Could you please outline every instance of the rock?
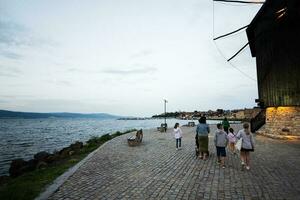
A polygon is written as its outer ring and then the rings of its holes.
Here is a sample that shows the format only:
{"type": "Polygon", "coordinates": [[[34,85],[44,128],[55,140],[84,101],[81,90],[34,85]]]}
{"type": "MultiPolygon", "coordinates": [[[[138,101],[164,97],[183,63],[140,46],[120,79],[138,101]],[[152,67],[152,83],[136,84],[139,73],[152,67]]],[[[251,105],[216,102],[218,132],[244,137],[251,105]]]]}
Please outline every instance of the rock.
{"type": "Polygon", "coordinates": [[[0,176],[0,186],[8,182],[10,178],[9,176],[3,175],[5,176],[0,176]]]}
{"type": "Polygon", "coordinates": [[[15,177],[19,176],[25,172],[26,171],[28,171],[28,162],[23,160],[24,159],[17,159],[13,160],[11,164],[9,169],[9,173],[11,177],[15,177]]]}
{"type": "Polygon", "coordinates": [[[46,158],[45,162],[48,163],[53,163],[54,161],[58,161],[60,158],[59,154],[51,154],[46,158]]]}
{"type": "Polygon", "coordinates": [[[63,148],[59,153],[59,154],[61,158],[65,158],[69,156],[69,151],[70,153],[71,149],[70,147],[65,147],[67,148],[63,148]]]}
{"type": "Polygon", "coordinates": [[[11,177],[16,177],[21,175],[26,172],[35,170],[36,168],[37,163],[38,165],[38,160],[34,159],[28,160],[30,161],[25,161],[22,159],[14,159],[11,164],[9,169],[9,173],[11,177]]]}
{"type": "Polygon", "coordinates": [[[282,128],[282,132],[289,132],[291,131],[287,128],[282,128]]]}
{"type": "Polygon", "coordinates": [[[38,160],[39,161],[46,161],[47,160],[47,156],[48,157],[51,155],[47,152],[45,151],[41,151],[43,152],[40,152],[34,155],[34,159],[38,160]]]}
{"type": "Polygon", "coordinates": [[[76,151],[76,152],[80,150],[82,147],[83,149],[83,143],[78,141],[76,142],[75,143],[70,145],[71,150],[76,151]]]}
{"type": "Polygon", "coordinates": [[[47,163],[43,161],[39,161],[37,165],[36,164],[36,169],[43,169],[47,167],[49,165],[47,163]]]}
{"type": "Polygon", "coordinates": [[[32,159],[28,161],[27,164],[27,171],[32,171],[36,169],[36,165],[37,165],[39,161],[36,159],[32,159]]]}
{"type": "Polygon", "coordinates": [[[69,154],[70,156],[74,154],[76,152],[74,151],[70,151],[69,154]]]}

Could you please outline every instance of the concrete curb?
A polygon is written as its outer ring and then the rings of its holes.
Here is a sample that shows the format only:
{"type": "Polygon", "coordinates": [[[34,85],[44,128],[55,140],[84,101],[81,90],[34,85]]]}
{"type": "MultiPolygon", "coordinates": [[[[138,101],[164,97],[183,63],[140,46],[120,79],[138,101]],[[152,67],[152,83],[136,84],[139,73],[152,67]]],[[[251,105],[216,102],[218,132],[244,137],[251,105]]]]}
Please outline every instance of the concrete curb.
{"type": "MultiPolygon", "coordinates": [[[[82,160],[74,166],[69,169],[64,173],[55,179],[51,185],[47,186],[45,190],[41,193],[40,193],[38,197],[35,198],[35,200],[45,200],[49,198],[52,194],[56,192],[61,185],[71,176],[84,164],[97,152],[102,148],[103,148],[112,141],[117,138],[117,137],[108,141],[103,144],[98,148],[89,154],[82,160]]],[[[131,132],[124,135],[130,134],[133,133],[131,132]]]]}

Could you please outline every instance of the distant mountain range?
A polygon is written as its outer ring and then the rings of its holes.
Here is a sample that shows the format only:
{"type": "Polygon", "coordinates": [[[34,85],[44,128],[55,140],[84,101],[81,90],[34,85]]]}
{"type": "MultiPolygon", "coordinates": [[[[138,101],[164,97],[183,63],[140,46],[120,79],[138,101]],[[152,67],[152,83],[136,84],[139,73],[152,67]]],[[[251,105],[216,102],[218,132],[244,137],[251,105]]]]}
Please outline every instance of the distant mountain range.
{"type": "Polygon", "coordinates": [[[19,118],[28,119],[47,118],[86,118],[105,119],[117,119],[125,116],[118,116],[105,113],[95,113],[91,114],[73,113],[69,113],[65,112],[59,113],[44,113],[24,112],[19,112],[3,110],[0,110],[0,118],[19,118]]]}

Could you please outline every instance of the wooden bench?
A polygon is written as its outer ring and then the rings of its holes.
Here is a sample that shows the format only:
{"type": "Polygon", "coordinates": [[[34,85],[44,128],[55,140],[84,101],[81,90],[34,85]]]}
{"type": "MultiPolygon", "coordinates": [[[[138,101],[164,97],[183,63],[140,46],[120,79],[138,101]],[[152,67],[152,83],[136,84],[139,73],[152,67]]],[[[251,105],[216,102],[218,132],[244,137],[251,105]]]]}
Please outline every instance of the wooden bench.
{"type": "Polygon", "coordinates": [[[142,129],[141,129],[137,131],[135,136],[132,136],[127,139],[129,147],[130,146],[135,146],[139,145],[142,141],[143,137],[143,133],[142,129]]]}
{"type": "Polygon", "coordinates": [[[160,127],[157,127],[157,130],[161,132],[166,132],[167,128],[167,124],[163,123],[162,123],[160,127]]]}
{"type": "Polygon", "coordinates": [[[188,126],[190,127],[194,127],[195,126],[195,122],[188,122],[188,126]]]}

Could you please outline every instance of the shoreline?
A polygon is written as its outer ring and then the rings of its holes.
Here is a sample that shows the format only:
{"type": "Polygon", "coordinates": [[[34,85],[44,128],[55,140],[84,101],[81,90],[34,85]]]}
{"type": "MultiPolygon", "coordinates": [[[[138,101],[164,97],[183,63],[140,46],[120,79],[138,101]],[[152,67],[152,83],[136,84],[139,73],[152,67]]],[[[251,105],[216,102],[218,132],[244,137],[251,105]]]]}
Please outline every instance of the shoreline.
{"type": "MultiPolygon", "coordinates": [[[[59,151],[65,153],[60,153],[56,155],[58,156],[64,155],[63,157],[59,157],[55,162],[47,164],[45,158],[39,158],[41,162],[34,162],[37,163],[43,163],[42,167],[35,168],[29,171],[26,171],[19,175],[15,177],[11,176],[0,176],[0,199],[20,199],[33,199],[37,197],[44,189],[47,185],[51,184],[56,178],[69,171],[77,169],[75,166],[79,163],[84,163],[83,160],[87,160],[90,156],[91,158],[93,152],[104,145],[111,140],[120,136],[128,134],[131,134],[136,131],[132,129],[124,132],[117,131],[110,134],[106,134],[99,137],[93,137],[89,140],[76,151],[74,151],[69,147],[73,144],[59,151]],[[18,197],[18,195],[23,195],[22,197],[18,197]],[[27,185],[31,185],[29,188],[27,185]],[[23,183],[28,182],[27,184],[23,183]]],[[[48,158],[54,154],[48,154],[48,158]]],[[[33,161],[27,161],[27,163],[33,163],[33,161]]],[[[79,144],[80,142],[76,143],[79,144]]]]}
{"type": "MultiPolygon", "coordinates": [[[[91,143],[92,140],[96,140],[101,138],[106,137],[109,135],[111,138],[112,139],[117,136],[125,134],[136,131],[138,129],[127,129],[129,130],[121,131],[117,131],[110,133],[105,134],[98,136],[91,136],[90,139],[89,139],[85,141],[76,141],[67,146],[63,147],[62,148],[58,150],[54,150],[52,153],[47,151],[39,151],[32,156],[31,159],[19,158],[18,158],[11,160],[11,162],[10,167],[14,160],[22,160],[26,162],[31,162],[34,160],[45,161],[45,158],[37,158],[35,157],[40,157],[40,154],[48,154],[48,157],[57,154],[66,154],[62,157],[64,158],[68,156],[69,155],[66,155],[70,153],[69,157],[70,156],[75,153],[77,153],[75,151],[81,148],[89,143],[91,143]]],[[[3,177],[11,177],[8,170],[8,173],[5,174],[0,176],[0,178],[3,177]]],[[[33,171],[35,170],[31,170],[29,171],[33,171]]],[[[107,141],[110,140],[109,138],[107,141]]]]}
{"type": "MultiPolygon", "coordinates": [[[[27,132],[23,137],[23,131],[18,129],[31,130],[29,125],[23,125],[28,123],[22,122],[21,126],[17,129],[14,129],[14,123],[10,125],[7,125],[6,129],[9,130],[9,134],[6,138],[3,138],[7,145],[14,145],[12,151],[4,154],[1,158],[2,169],[1,172],[1,176],[9,175],[8,171],[12,160],[20,158],[26,161],[33,159],[35,154],[40,152],[45,151],[50,154],[56,151],[59,151],[71,145],[71,142],[80,141],[80,142],[84,143],[92,137],[81,136],[76,133],[71,136],[65,135],[66,139],[64,142],[63,138],[66,133],[62,132],[58,129],[55,129],[54,125],[61,122],[55,122],[51,127],[45,129],[52,130],[52,131],[48,133],[51,139],[46,141],[43,138],[49,138],[44,134],[40,134],[36,128],[32,128],[32,132],[38,136],[33,138],[29,147],[24,147],[19,145],[14,141],[18,140],[21,142],[28,143],[26,137],[27,132]],[[37,141],[35,144],[35,138],[42,138],[41,141],[45,141],[41,144],[37,141]],[[11,134],[14,130],[18,132],[15,134],[11,134]],[[55,140],[60,142],[58,144],[54,144],[55,140]],[[19,152],[25,152],[20,154],[19,152]],[[20,155],[17,157],[14,155],[20,155]],[[68,139],[70,142],[67,142],[68,139]]],[[[133,120],[129,122],[128,130],[131,127],[144,130],[153,129],[157,128],[163,121],[160,122],[160,119],[154,119],[153,121],[145,122],[141,121],[137,122],[133,120]],[[149,126],[145,128],[145,126],[149,126]]],[[[181,125],[185,125],[188,124],[189,120],[184,120],[173,118],[167,118],[168,127],[174,126],[172,125],[178,120],[181,125]]],[[[83,131],[84,135],[94,135],[98,129],[94,131],[95,130],[90,129],[85,131],[83,127],[77,125],[73,127],[77,129],[78,134],[79,133],[83,131]]],[[[35,119],[35,127],[44,128],[48,122],[43,118],[43,124],[40,124],[40,119],[35,119]]],[[[119,131],[126,131],[126,126],[123,126],[125,122],[121,122],[115,126],[116,128],[120,127],[120,129],[114,130],[111,133],[119,131]]],[[[103,132],[99,129],[98,137],[105,135],[110,128],[103,128],[103,132]]],[[[67,128],[72,128],[73,124],[66,124],[67,128]]],[[[100,121],[104,126],[109,124],[103,121],[100,121]]],[[[5,146],[3,146],[1,151],[6,152],[5,146]]],[[[94,123],[90,126],[96,128],[96,124],[94,123]]],[[[8,131],[3,131],[4,135],[8,131]]],[[[114,123],[115,120],[110,124],[114,123]]],[[[216,121],[211,122],[215,123],[216,121]]]]}

